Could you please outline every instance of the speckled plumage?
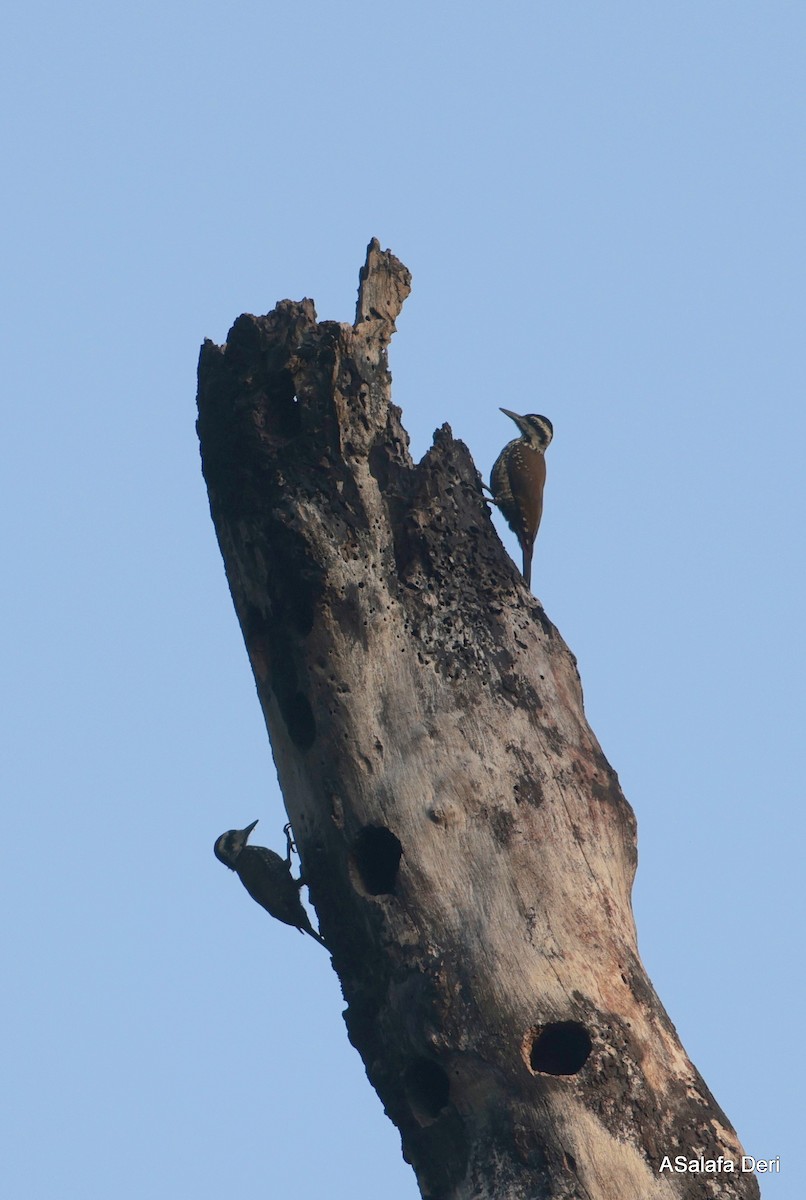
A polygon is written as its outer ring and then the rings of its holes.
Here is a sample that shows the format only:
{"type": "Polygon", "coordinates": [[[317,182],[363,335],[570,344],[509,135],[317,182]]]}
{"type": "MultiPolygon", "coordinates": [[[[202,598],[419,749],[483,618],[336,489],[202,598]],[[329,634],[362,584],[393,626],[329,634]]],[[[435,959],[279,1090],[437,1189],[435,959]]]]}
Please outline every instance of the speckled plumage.
{"type": "Polygon", "coordinates": [[[275,918],[308,934],[324,946],[324,939],[313,928],[299,896],[302,879],[294,880],[291,873],[291,839],[287,829],[288,846],[286,859],[267,847],[247,845],[247,840],[257,821],[243,829],[227,831],[216,840],[213,852],[221,862],[236,873],[251,897],[275,918]]]}
{"type": "Polygon", "coordinates": [[[537,414],[522,416],[504,408],[500,409],[515,422],[521,431],[521,436],[507,443],[492,468],[490,486],[493,499],[518,539],[523,554],[523,574],[526,584],[530,586],[533,548],[542,516],[544,487],[546,476],[545,451],[553,437],[553,427],[548,418],[537,414]]]}

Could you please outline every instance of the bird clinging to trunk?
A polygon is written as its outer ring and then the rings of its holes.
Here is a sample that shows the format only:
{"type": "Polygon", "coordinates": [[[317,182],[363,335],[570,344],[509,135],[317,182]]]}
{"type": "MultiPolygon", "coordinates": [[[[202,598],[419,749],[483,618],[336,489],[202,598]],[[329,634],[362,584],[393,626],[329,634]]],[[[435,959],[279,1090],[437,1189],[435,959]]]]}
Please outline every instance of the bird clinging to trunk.
{"type": "Polygon", "coordinates": [[[228,830],[215,841],[214,852],[219,860],[236,873],[251,897],[275,918],[308,934],[325,947],[324,939],[312,927],[308,915],[301,902],[299,891],[304,879],[294,880],[291,874],[291,853],[293,845],[289,824],[285,828],[287,843],[287,855],[285,859],[267,847],[247,845],[248,837],[258,822],[256,820],[242,830],[228,830]]]}
{"type": "Polygon", "coordinates": [[[548,418],[539,414],[521,415],[503,408],[502,412],[513,420],[521,431],[521,436],[508,442],[492,467],[490,489],[494,502],[499,508],[518,539],[523,555],[523,574],[526,584],[530,586],[533,549],[542,514],[544,489],[546,474],[545,451],[552,439],[553,427],[548,418]]]}

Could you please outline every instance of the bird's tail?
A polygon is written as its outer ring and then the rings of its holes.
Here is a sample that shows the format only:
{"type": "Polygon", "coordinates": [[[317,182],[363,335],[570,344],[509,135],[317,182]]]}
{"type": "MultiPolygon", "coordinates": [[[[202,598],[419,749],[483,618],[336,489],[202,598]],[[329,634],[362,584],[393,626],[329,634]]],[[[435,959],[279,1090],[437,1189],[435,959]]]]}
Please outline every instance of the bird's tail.
{"type": "Polygon", "coordinates": [[[522,547],[523,553],[523,576],[528,588],[531,588],[531,576],[533,549],[533,544],[531,545],[525,545],[522,547]]]}

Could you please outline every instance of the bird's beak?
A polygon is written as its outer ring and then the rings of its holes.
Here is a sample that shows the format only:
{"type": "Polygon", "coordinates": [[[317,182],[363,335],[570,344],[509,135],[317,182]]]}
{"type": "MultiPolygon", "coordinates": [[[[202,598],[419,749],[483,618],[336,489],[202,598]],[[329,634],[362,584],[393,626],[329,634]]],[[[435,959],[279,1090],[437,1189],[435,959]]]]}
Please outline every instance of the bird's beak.
{"type": "Polygon", "coordinates": [[[501,413],[502,412],[513,420],[521,431],[523,433],[527,432],[523,416],[505,408],[500,408],[501,413]]]}
{"type": "Polygon", "coordinates": [[[258,819],[257,819],[242,830],[245,840],[249,836],[255,827],[258,823],[258,819]]]}

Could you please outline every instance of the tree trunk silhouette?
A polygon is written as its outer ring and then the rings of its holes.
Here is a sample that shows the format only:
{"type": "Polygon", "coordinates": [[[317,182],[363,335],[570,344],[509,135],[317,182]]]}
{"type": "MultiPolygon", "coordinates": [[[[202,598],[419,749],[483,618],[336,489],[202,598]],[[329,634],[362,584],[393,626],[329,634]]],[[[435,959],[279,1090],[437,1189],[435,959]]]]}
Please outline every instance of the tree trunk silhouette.
{"type": "Polygon", "coordinates": [[[373,239],[361,275],[355,325],[317,321],[312,300],[282,301],[265,317],[239,316],[223,348],[205,341],[199,363],[199,437],[212,515],[312,899],[346,999],[348,1032],[413,1164],[423,1196],[436,1200],[572,1197],[588,1200],[759,1196],[755,1176],[741,1171],[741,1149],[733,1129],[689,1060],[639,960],[630,896],[636,861],[635,817],[586,720],[576,662],[496,536],[469,451],[444,424],[420,464],[412,463],[399,409],[391,403],[386,350],[411,283],[409,271],[373,239]],[[733,1172],[660,1170],[665,1156],[732,1162],[733,1172]]]}

